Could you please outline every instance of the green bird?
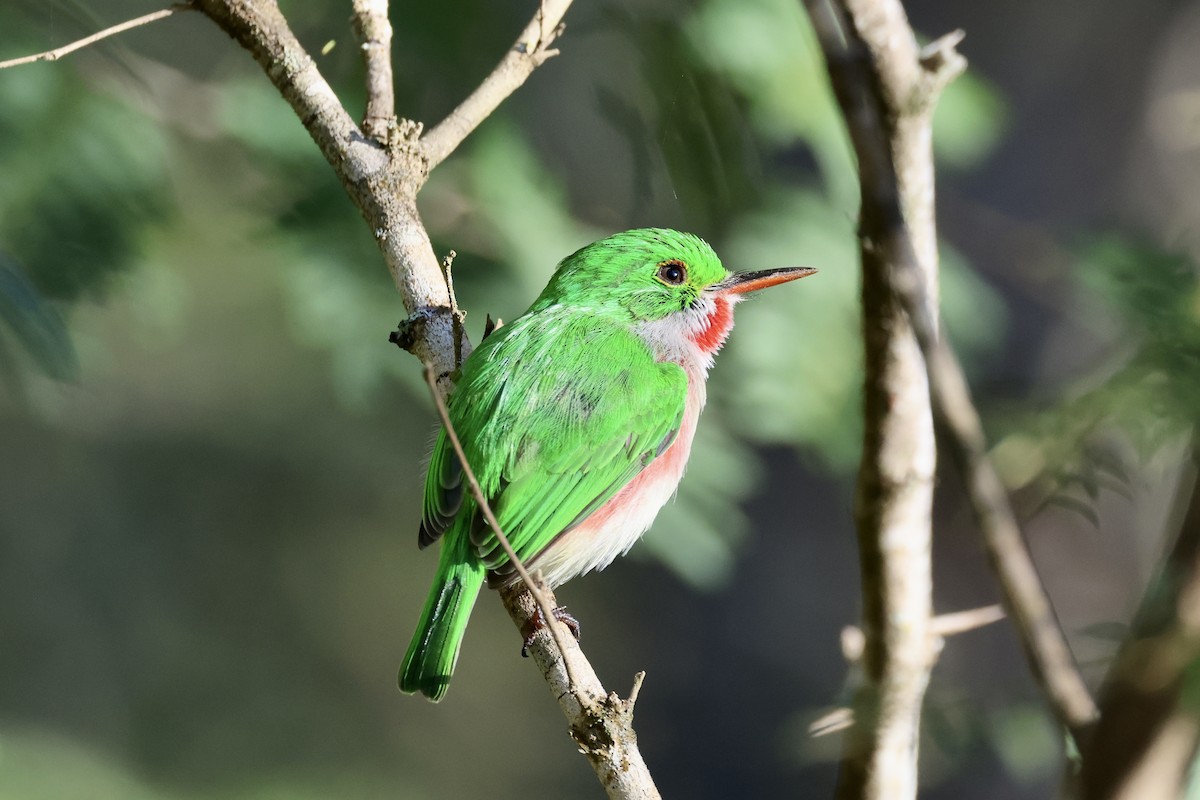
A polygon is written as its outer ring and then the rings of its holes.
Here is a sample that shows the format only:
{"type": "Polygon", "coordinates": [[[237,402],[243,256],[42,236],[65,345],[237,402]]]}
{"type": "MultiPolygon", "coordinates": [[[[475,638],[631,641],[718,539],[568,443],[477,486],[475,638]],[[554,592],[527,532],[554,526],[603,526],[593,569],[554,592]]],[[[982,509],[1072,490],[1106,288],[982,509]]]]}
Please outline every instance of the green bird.
{"type": "MultiPolygon", "coordinates": [[[[619,233],[586,246],[563,260],[540,296],[524,314],[486,337],[464,362],[457,385],[448,402],[448,414],[482,490],[519,559],[553,587],[594,569],[601,570],[635,543],[675,491],[686,466],[699,415],[706,401],[706,375],[733,325],[733,307],[745,293],[810,275],[814,269],[797,267],[746,273],[728,273],[711,247],[697,236],[666,229],[640,229],[619,233]]],[[[520,580],[466,486],[458,459],[443,429],[433,449],[426,479],[419,547],[442,540],[437,575],[399,673],[399,687],[405,693],[421,692],[435,702],[445,696],[473,605],[484,582],[494,589],[520,580]]]]}

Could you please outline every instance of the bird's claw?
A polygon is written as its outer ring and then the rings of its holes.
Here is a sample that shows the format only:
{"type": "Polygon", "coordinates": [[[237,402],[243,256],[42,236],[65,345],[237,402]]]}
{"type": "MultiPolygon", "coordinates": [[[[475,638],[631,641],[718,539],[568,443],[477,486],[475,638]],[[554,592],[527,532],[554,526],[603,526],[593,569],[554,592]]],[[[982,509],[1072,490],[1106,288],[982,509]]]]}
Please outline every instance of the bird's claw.
{"type": "MultiPolygon", "coordinates": [[[[539,606],[522,628],[523,644],[521,651],[521,657],[528,657],[530,647],[539,631],[547,627],[545,619],[539,606]]],[[[552,609],[552,614],[555,619],[562,623],[570,630],[576,641],[580,640],[581,629],[578,620],[568,613],[565,606],[560,606],[552,609]]]]}

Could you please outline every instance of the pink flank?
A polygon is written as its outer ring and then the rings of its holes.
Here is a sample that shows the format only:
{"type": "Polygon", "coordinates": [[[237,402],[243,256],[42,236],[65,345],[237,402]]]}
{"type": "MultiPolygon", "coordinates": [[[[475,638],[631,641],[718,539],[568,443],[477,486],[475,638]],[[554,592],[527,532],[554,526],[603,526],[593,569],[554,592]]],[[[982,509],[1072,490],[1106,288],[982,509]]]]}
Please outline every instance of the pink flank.
{"type": "Polygon", "coordinates": [[[735,301],[717,295],[712,313],[697,326],[689,326],[686,332],[677,328],[670,332],[674,341],[669,345],[670,358],[684,368],[688,378],[688,388],[683,416],[677,436],[668,449],[574,529],[550,545],[532,564],[553,587],[594,569],[602,569],[629,549],[650,526],[660,510],[674,494],[687,464],[699,415],[706,401],[706,378],[712,357],[725,341],[733,325],[732,307],[735,301]]]}
{"type": "Polygon", "coordinates": [[[704,400],[703,376],[698,383],[689,376],[689,388],[680,429],[670,447],[578,526],[552,544],[532,564],[533,568],[541,570],[546,581],[553,587],[594,569],[603,569],[618,556],[626,553],[650,526],[659,511],[673,495],[683,474],[690,452],[699,412],[704,400]]]}

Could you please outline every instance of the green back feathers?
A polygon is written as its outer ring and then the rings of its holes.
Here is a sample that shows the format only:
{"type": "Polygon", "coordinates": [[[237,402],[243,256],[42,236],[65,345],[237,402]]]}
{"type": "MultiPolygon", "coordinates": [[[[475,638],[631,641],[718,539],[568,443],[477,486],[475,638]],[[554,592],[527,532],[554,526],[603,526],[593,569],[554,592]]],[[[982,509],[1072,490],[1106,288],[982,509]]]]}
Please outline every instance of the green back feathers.
{"type": "MultiPolygon", "coordinates": [[[[448,411],[481,487],[520,558],[529,562],[559,535],[587,517],[664,450],[674,438],[682,419],[688,378],[678,365],[656,362],[644,343],[625,325],[569,307],[561,306],[520,318],[495,332],[468,358],[448,411]]],[[[443,432],[435,448],[426,485],[422,543],[431,541],[444,531],[471,538],[474,552],[485,566],[506,576],[511,570],[492,532],[478,518],[473,500],[462,489],[457,462],[443,432]]]]}

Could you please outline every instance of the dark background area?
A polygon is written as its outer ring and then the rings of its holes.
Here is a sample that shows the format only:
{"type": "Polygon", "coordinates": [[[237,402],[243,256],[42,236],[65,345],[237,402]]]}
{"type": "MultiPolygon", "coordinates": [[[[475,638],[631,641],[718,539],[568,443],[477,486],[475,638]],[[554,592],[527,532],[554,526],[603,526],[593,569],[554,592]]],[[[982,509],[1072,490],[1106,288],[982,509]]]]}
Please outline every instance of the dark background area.
{"type": "MultiPolygon", "coordinates": [[[[394,677],[433,573],[435,556],[415,549],[423,462],[435,422],[415,361],[386,342],[404,312],[369,233],[299,124],[251,60],[199,14],[183,14],[53,62],[0,71],[0,798],[598,797],[600,790],[496,599],[480,598],[448,698],[438,706],[397,693],[394,677]]],[[[456,287],[476,338],[486,312],[511,320],[531,301],[560,257],[610,231],[656,224],[703,234],[734,270],[810,263],[821,275],[746,304],[716,368],[692,464],[678,498],[630,557],[557,593],[583,623],[585,649],[608,688],[626,694],[636,670],[649,673],[636,710],[640,745],[665,797],[831,797],[839,737],[810,738],[808,724],[847,700],[856,675],[840,654],[839,631],[858,620],[858,574],[850,512],[859,432],[854,168],[800,4],[789,0],[609,0],[572,7],[561,50],[433,176],[420,205],[439,252],[456,249],[456,287]]],[[[929,39],[961,26],[972,71],[945,95],[936,130],[946,323],[964,356],[1038,565],[1086,676],[1096,684],[1170,532],[1181,441],[1161,408],[1131,414],[1153,437],[1098,425],[1075,437],[1070,401],[1107,386],[1143,340],[1104,278],[1107,260],[1133,259],[1148,280],[1200,246],[1200,4],[908,2],[914,27],[929,39]],[[1052,480],[1081,445],[1117,464],[1115,481],[1052,480]]],[[[922,732],[922,796],[930,799],[1051,797],[1058,787],[1063,743],[1044,710],[1011,627],[1005,622],[949,640],[933,673],[922,732]]],[[[392,2],[398,114],[433,124],[487,75],[532,12],[532,4],[392,2]]],[[[941,470],[935,537],[935,608],[946,613],[998,601],[955,475],[941,470]]],[[[49,48],[157,7],[144,2],[19,2],[0,7],[0,60],[49,48]]],[[[348,26],[349,3],[284,3],[291,23],[354,116],[362,115],[361,64],[348,26]]]]}

